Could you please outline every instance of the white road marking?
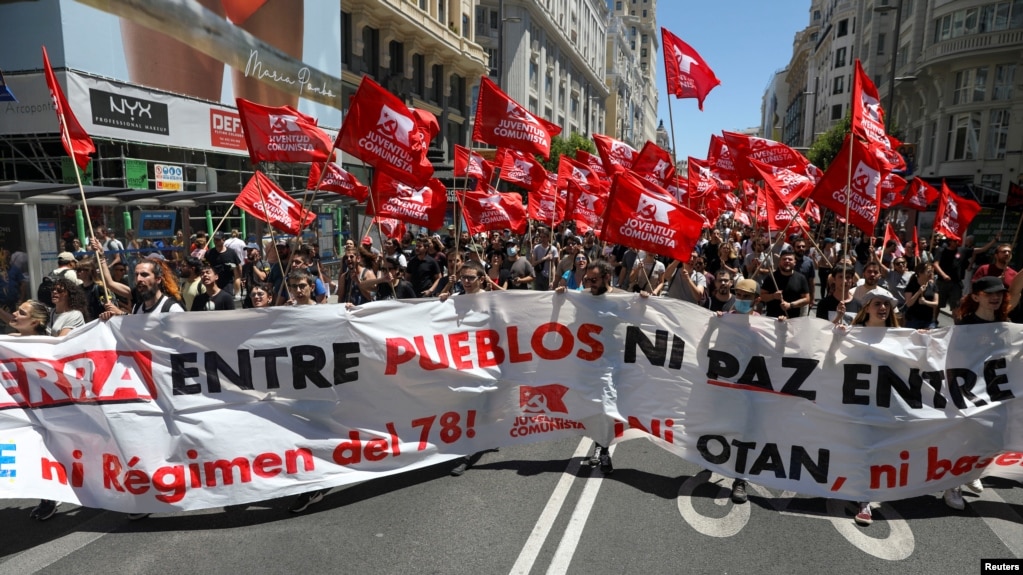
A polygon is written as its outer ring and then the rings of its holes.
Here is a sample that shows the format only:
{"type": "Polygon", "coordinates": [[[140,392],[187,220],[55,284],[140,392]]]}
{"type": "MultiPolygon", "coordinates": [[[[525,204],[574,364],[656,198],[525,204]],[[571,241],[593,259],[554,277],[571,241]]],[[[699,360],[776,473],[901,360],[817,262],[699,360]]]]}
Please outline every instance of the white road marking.
{"type": "MultiPolygon", "coordinates": [[[[1006,504],[1005,500],[998,495],[995,490],[989,487],[984,490],[976,499],[997,504],[993,509],[997,509],[996,516],[986,514],[981,517],[991,530],[1013,554],[1017,558],[1023,557],[1023,518],[1013,510],[1011,505],[1006,504]]],[[[972,497],[966,501],[973,501],[972,497]]]]}
{"type": "Polygon", "coordinates": [[[528,575],[532,568],[538,556],[561,509],[581,466],[582,458],[586,456],[592,443],[589,439],[583,438],[577,447],[569,464],[554,490],[510,572],[511,575],[528,575]]]}
{"type": "MultiPolygon", "coordinates": [[[[567,572],[570,565],[587,520],[603,480],[603,475],[598,472],[598,476],[587,480],[582,493],[556,551],[552,562],[547,571],[547,575],[561,575],[567,572]]],[[[611,446],[608,451],[612,456],[617,446],[611,446]]]]}

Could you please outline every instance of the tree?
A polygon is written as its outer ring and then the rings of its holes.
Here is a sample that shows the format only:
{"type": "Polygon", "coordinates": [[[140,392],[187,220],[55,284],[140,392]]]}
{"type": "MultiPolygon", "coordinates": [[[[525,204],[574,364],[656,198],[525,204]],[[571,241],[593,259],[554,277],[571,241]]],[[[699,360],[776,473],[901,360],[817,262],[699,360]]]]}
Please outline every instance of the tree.
{"type": "Polygon", "coordinates": [[[811,163],[822,170],[826,170],[830,164],[840,151],[846,136],[851,130],[851,115],[847,114],[842,120],[827,131],[820,135],[812,144],[807,153],[807,157],[811,163]]]}
{"type": "Polygon", "coordinates": [[[552,138],[551,145],[550,159],[545,161],[541,159],[544,166],[548,171],[557,171],[560,158],[564,154],[574,159],[577,150],[582,149],[591,153],[596,153],[596,148],[592,141],[577,133],[572,133],[567,140],[559,136],[552,138]]]}

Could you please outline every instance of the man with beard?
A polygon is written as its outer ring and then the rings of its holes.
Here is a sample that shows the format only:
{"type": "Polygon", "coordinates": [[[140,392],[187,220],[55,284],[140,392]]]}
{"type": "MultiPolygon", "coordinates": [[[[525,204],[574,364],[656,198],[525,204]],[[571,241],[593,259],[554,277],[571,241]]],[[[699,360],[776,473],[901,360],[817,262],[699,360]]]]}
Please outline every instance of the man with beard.
{"type": "MultiPolygon", "coordinates": [[[[583,285],[589,288],[589,295],[597,297],[609,294],[624,293],[620,290],[612,287],[612,278],[614,274],[614,269],[610,263],[604,260],[598,260],[588,264],[583,279],[583,285]]],[[[614,469],[609,448],[595,442],[594,452],[590,459],[590,466],[599,467],[602,473],[606,475],[613,473],[614,469]]],[[[565,285],[560,285],[554,291],[558,294],[563,294],[567,291],[565,285]]],[[[650,294],[643,290],[639,295],[644,298],[648,298],[650,294]]]]}
{"type": "Polygon", "coordinates": [[[1004,243],[998,245],[995,251],[994,259],[989,263],[979,266],[973,275],[971,281],[975,282],[983,277],[990,276],[1001,278],[1005,286],[1009,288],[1017,274],[1017,271],[1008,266],[1012,257],[1012,244],[1004,243]]]}
{"type": "Polygon", "coordinates": [[[731,312],[735,302],[735,298],[732,293],[733,281],[733,277],[732,272],[723,268],[719,269],[715,277],[714,288],[710,298],[707,301],[707,307],[712,311],[726,313],[731,312]]]}
{"type": "Polygon", "coordinates": [[[191,256],[186,256],[179,265],[179,273],[181,281],[180,290],[185,309],[192,310],[192,305],[201,288],[201,282],[200,271],[203,263],[191,256]]]}
{"type": "Polygon", "coordinates": [[[793,241],[793,250],[796,256],[796,271],[802,274],[806,277],[810,287],[811,298],[815,292],[816,278],[815,262],[813,258],[808,255],[808,245],[805,238],[799,237],[793,241]]]}
{"type": "Polygon", "coordinates": [[[882,278],[881,263],[876,259],[867,263],[863,268],[863,273],[862,284],[858,285],[853,294],[853,298],[861,303],[865,303],[863,300],[866,294],[875,288],[880,287],[891,292],[886,280],[882,278]]]}
{"type": "Polygon", "coordinates": [[[235,310],[234,298],[225,291],[220,288],[217,283],[218,278],[216,270],[207,262],[203,262],[200,275],[203,291],[197,295],[189,309],[195,311],[235,310]]]}
{"type": "Polygon", "coordinates": [[[776,318],[784,316],[791,318],[800,317],[802,308],[810,304],[811,300],[809,281],[802,274],[796,273],[796,255],[790,250],[782,252],[779,257],[778,268],[761,287],[761,300],[765,302],[767,316],[776,318]]]}

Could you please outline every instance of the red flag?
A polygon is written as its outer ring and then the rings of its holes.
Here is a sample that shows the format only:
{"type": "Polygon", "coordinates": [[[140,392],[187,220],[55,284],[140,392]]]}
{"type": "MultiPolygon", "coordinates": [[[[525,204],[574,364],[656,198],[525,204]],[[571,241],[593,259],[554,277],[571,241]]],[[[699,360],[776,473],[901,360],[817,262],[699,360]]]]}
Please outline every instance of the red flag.
{"type": "Polygon", "coordinates": [[[486,182],[490,182],[493,171],[493,165],[477,153],[469,149],[456,144],[455,146],[454,167],[454,177],[471,177],[486,182]]]}
{"type": "Polygon", "coordinates": [[[76,165],[82,170],[86,169],[90,160],[89,155],[96,151],[93,141],[77,120],[56,78],[51,66],[46,49],[42,48],[46,81],[51,95],[51,99],[56,113],[59,126],[61,141],[66,151],[73,159],[76,165]]]}
{"type": "Polygon", "coordinates": [[[337,146],[398,181],[416,188],[424,187],[433,175],[433,167],[426,155],[436,123],[419,111],[412,111],[399,99],[367,76],[363,76],[359,88],[350,102],[350,107],[338,136],[337,146]]]}
{"type": "Polygon", "coordinates": [[[603,161],[606,173],[610,176],[623,169],[631,169],[638,155],[637,151],[626,143],[606,135],[598,134],[593,134],[592,138],[598,153],[603,161]]]}
{"type": "Polygon", "coordinates": [[[598,186],[589,186],[579,185],[574,179],[567,182],[566,219],[576,222],[576,233],[583,234],[592,229],[598,232],[602,229],[603,219],[607,204],[607,192],[598,186]]]}
{"type": "Polygon", "coordinates": [[[913,209],[920,211],[926,210],[929,204],[935,200],[940,195],[939,191],[919,177],[915,177],[910,183],[909,190],[902,204],[913,209]]]}
{"type": "Polygon", "coordinates": [[[905,255],[905,249],[895,232],[890,222],[887,222],[882,244],[882,250],[887,246],[889,241],[894,241],[896,244],[896,248],[893,253],[893,257],[900,257],[905,255]]]}
{"type": "Polygon", "coordinates": [[[531,191],[542,185],[546,180],[548,175],[547,171],[540,162],[536,160],[530,155],[522,153],[512,149],[504,149],[500,165],[501,169],[499,179],[519,185],[531,191]]]}
{"type": "Polygon", "coordinates": [[[577,161],[571,159],[566,156],[562,156],[559,160],[557,184],[557,189],[565,189],[570,181],[574,182],[578,185],[585,187],[601,187],[601,183],[589,167],[577,161]]]}
{"type": "Polygon", "coordinates": [[[818,180],[781,167],[767,165],[750,157],[749,162],[759,173],[767,186],[777,193],[779,197],[787,203],[792,204],[795,200],[809,196],[818,180]]]}
{"type": "Polygon", "coordinates": [[[242,209],[247,213],[256,218],[269,224],[282,232],[297,236],[302,229],[315,221],[317,216],[307,209],[302,219],[303,211],[301,203],[291,197],[260,171],[256,171],[234,201],[234,205],[242,209]]]}
{"type": "Polygon", "coordinates": [[[1017,209],[1023,206],[1023,187],[1014,182],[1010,182],[1008,192],[1006,203],[1007,208],[1017,209]]]}
{"type": "Polygon", "coordinates": [[[382,217],[389,217],[430,229],[438,229],[442,227],[446,208],[447,194],[446,189],[441,182],[434,178],[430,180],[426,186],[415,188],[402,183],[379,171],[375,176],[372,184],[370,200],[366,207],[366,214],[382,217]]]}
{"type": "Polygon", "coordinates": [[[699,109],[703,111],[703,103],[707,94],[720,83],[711,69],[697,52],[667,29],[662,27],[662,43],[664,54],[665,72],[668,92],[678,98],[697,98],[699,109]]]}
{"type": "Polygon", "coordinates": [[[778,231],[786,228],[796,226],[796,230],[800,227],[808,227],[802,219],[799,213],[799,210],[795,208],[771,187],[767,187],[759,189],[763,196],[757,203],[763,205],[766,217],[766,226],[769,231],[778,231]],[[794,219],[796,220],[792,225],[788,223],[794,219]]]}
{"type": "Polygon", "coordinates": [[[848,197],[850,223],[864,232],[867,236],[873,236],[880,209],[880,186],[886,172],[877,159],[858,138],[847,135],[843,146],[825,174],[812,193],[812,198],[822,206],[830,210],[844,219],[848,197]],[[849,177],[850,154],[852,157],[851,195],[849,191],[849,177]]]}
{"type": "Polygon", "coordinates": [[[901,199],[901,194],[906,186],[907,181],[892,171],[883,179],[881,187],[881,208],[886,209],[898,204],[901,199]]]}
{"type": "Polygon", "coordinates": [[[582,149],[577,149],[575,159],[586,166],[592,171],[600,182],[610,185],[609,177],[601,158],[582,149]]]}
{"type": "Polygon", "coordinates": [[[386,237],[400,241],[406,233],[406,227],[404,223],[399,220],[392,218],[383,218],[377,217],[372,220],[371,225],[377,225],[381,231],[386,237]]]}
{"type": "Polygon", "coordinates": [[[687,262],[701,234],[705,219],[699,214],[680,205],[664,190],[641,179],[629,172],[621,172],[614,177],[610,192],[601,235],[601,240],[614,244],[620,244],[687,262]]]}
{"type": "Polygon", "coordinates": [[[851,127],[852,133],[876,145],[889,145],[884,126],[884,117],[885,113],[881,106],[879,95],[875,85],[863,70],[860,60],[856,58],[853,83],[851,127]]]}
{"type": "Polygon", "coordinates": [[[688,188],[694,199],[698,198],[710,193],[722,192],[723,193],[730,192],[735,186],[733,182],[725,180],[711,168],[706,161],[690,157],[688,159],[688,188]]]}
{"type": "Polygon", "coordinates": [[[648,140],[642,149],[633,164],[632,170],[641,177],[661,187],[665,187],[675,176],[675,168],[670,153],[648,140]]]}
{"type": "Polygon", "coordinates": [[[912,241],[914,246],[914,250],[913,257],[917,259],[920,255],[920,252],[918,235],[918,231],[916,226],[914,226],[913,229],[912,241]]]}
{"type": "Polygon", "coordinates": [[[708,164],[725,178],[732,181],[737,181],[740,179],[737,174],[733,157],[733,152],[731,148],[722,137],[712,134],[710,140],[707,157],[708,164]]]}
{"type": "Polygon", "coordinates": [[[329,159],[333,145],[327,136],[316,124],[316,119],[287,106],[277,107],[264,106],[236,97],[236,103],[250,157],[253,164],[263,161],[290,162],[323,162],[329,159]]]}
{"type": "Polygon", "coordinates": [[[563,195],[557,190],[557,174],[551,172],[543,185],[529,193],[527,197],[529,219],[550,223],[552,227],[564,220],[567,194],[563,195]]]}
{"type": "Polygon", "coordinates": [[[811,219],[819,223],[822,221],[820,209],[816,202],[808,198],[803,205],[803,212],[807,219],[811,219]]]}
{"type": "Polygon", "coordinates": [[[333,192],[353,198],[362,203],[368,198],[369,188],[358,181],[356,177],[334,162],[325,163],[327,170],[326,175],[320,180],[323,164],[317,163],[311,164],[306,189],[315,190],[319,181],[319,190],[323,190],[333,192]]]}
{"type": "Polygon", "coordinates": [[[463,215],[466,223],[466,227],[470,234],[486,231],[509,229],[516,234],[525,234],[527,226],[526,210],[520,194],[515,192],[499,193],[492,187],[481,182],[475,191],[466,191],[462,204],[463,215]]]}
{"type": "Polygon", "coordinates": [[[509,97],[486,76],[481,78],[472,140],[497,146],[538,154],[546,159],[550,157],[550,147],[551,139],[561,133],[561,127],[533,114],[509,97]]]}
{"type": "Polygon", "coordinates": [[[748,159],[754,159],[769,165],[788,169],[808,177],[819,180],[822,175],[819,169],[811,164],[807,158],[797,151],[782,143],[764,138],[754,137],[734,132],[722,131],[725,140],[731,150],[736,173],[743,179],[759,179],[759,173],[749,164],[748,159]]]}
{"type": "Polygon", "coordinates": [[[957,195],[951,191],[943,180],[941,192],[934,224],[934,232],[943,234],[948,238],[961,241],[970,223],[981,209],[980,205],[974,201],[957,195]]]}

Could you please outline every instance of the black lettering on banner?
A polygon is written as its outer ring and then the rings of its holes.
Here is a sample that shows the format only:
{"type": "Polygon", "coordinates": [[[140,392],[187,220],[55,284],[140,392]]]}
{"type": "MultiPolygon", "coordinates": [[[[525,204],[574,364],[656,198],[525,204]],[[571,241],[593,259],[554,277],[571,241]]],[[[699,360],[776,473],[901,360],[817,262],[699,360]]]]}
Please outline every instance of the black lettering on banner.
{"type": "Polygon", "coordinates": [[[795,369],[795,371],[786,382],[781,390],[782,393],[804,398],[812,401],[816,399],[816,391],[800,389],[814,371],[819,363],[819,361],[815,359],[788,357],[782,357],[782,367],[795,369]]]}
{"type": "Polygon", "coordinates": [[[989,359],[984,364],[983,373],[987,389],[987,393],[991,401],[1003,401],[1011,399],[1015,397],[1011,390],[1001,389],[1000,386],[1005,385],[1009,383],[1007,375],[998,373],[995,370],[1006,368],[1006,358],[989,359]]]}
{"type": "Polygon", "coordinates": [[[306,389],[306,379],[310,380],[316,386],[322,388],[328,388],[332,386],[331,382],[324,377],[321,371],[326,364],[326,358],[324,350],[318,346],[308,345],[291,347],[293,384],[295,389],[306,389]]]}
{"type": "Polygon", "coordinates": [[[195,364],[197,361],[197,353],[191,351],[190,353],[174,354],[170,355],[173,395],[184,395],[201,393],[201,387],[200,383],[186,384],[187,378],[196,378],[200,375],[197,367],[187,367],[188,364],[195,364]]]}
{"type": "Polygon", "coordinates": [[[982,406],[988,404],[972,393],[972,389],[976,383],[977,379],[977,375],[971,370],[963,368],[950,368],[946,370],[946,375],[948,383],[948,390],[954,405],[960,409],[966,409],[967,405],[965,400],[968,399],[973,402],[976,406],[982,406]]]}
{"type": "Polygon", "coordinates": [[[739,372],[740,366],[738,359],[726,352],[713,349],[708,349],[708,368],[707,377],[710,379],[716,379],[733,377],[739,372]]]}
{"type": "Polygon", "coordinates": [[[266,383],[267,389],[280,389],[279,375],[277,371],[277,358],[282,358],[287,357],[288,353],[287,348],[281,347],[275,348],[256,350],[253,355],[257,358],[261,357],[265,358],[265,365],[266,383]]]}
{"type": "Polygon", "coordinates": [[[744,442],[737,440],[732,440],[731,445],[735,446],[737,450],[734,467],[737,472],[742,473],[746,473],[747,458],[748,452],[756,448],[756,442],[744,442]]]}
{"type": "Polygon", "coordinates": [[[842,403],[849,405],[870,405],[870,400],[869,396],[859,395],[855,392],[870,389],[870,381],[865,379],[861,379],[857,376],[871,373],[872,367],[866,364],[843,364],[844,374],[842,392],[842,403]]]}
{"type": "MultiPolygon", "coordinates": [[[[651,365],[663,367],[668,356],[668,332],[664,330],[655,330],[655,341],[653,342],[636,326],[627,326],[626,333],[624,363],[636,363],[637,355],[636,351],[637,345],[651,365]]],[[[685,345],[685,341],[676,335],[672,334],[672,340],[668,365],[669,369],[681,369],[685,345]]]]}
{"type": "Polygon", "coordinates": [[[333,343],[334,365],[334,385],[338,385],[358,380],[358,371],[348,371],[359,366],[359,360],[360,346],[358,342],[333,343]]]}
{"type": "Polygon", "coordinates": [[[253,389],[251,362],[248,349],[238,349],[237,353],[239,369],[237,373],[217,352],[206,352],[204,362],[207,378],[207,392],[212,393],[221,393],[220,376],[221,372],[235,385],[239,388],[249,390],[253,389]]]}
{"type": "Polygon", "coordinates": [[[761,356],[752,356],[749,361],[743,374],[738,378],[737,382],[742,384],[761,388],[769,391],[773,391],[770,376],[766,364],[766,360],[761,356]]]}
{"type": "Polygon", "coordinates": [[[730,449],[727,441],[723,436],[715,435],[704,435],[699,438],[697,444],[698,451],[704,459],[710,463],[721,465],[728,461],[730,457],[730,449]],[[709,449],[711,441],[715,442],[719,447],[721,453],[713,454],[709,449]]]}
{"type": "Polygon", "coordinates": [[[930,372],[923,372],[921,375],[923,378],[934,391],[933,402],[934,409],[944,409],[947,404],[947,400],[941,392],[944,384],[944,372],[938,371],[932,371],[930,372]]]}
{"type": "Polygon", "coordinates": [[[893,388],[899,396],[903,398],[911,408],[922,408],[922,386],[923,382],[916,369],[911,370],[908,384],[901,379],[892,369],[882,364],[878,369],[876,405],[880,407],[890,408],[892,392],[893,388]]]}

